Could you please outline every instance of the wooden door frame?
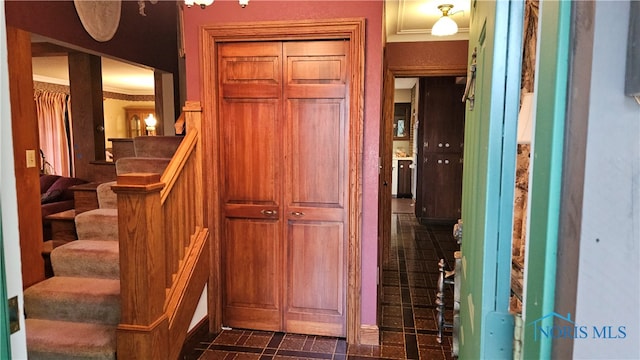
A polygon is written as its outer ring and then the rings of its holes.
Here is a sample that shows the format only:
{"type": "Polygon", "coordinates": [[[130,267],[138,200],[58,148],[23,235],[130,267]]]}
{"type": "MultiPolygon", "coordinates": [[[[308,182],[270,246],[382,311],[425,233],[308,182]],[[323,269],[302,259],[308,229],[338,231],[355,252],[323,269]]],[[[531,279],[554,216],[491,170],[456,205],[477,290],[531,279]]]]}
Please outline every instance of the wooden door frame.
{"type": "MultiPolygon", "coordinates": [[[[391,229],[391,205],[392,197],[390,184],[392,184],[393,130],[395,77],[422,77],[445,76],[467,76],[467,66],[443,64],[439,66],[428,65],[420,66],[413,65],[401,66],[388,66],[385,58],[384,64],[382,108],[383,117],[381,122],[380,135],[380,166],[379,189],[378,218],[379,249],[378,268],[382,271],[384,265],[388,262],[390,254],[391,229]]],[[[381,299],[381,286],[379,286],[378,298],[381,299]]]]}
{"type": "MultiPolygon", "coordinates": [[[[217,75],[217,44],[227,42],[346,39],[350,41],[349,52],[350,77],[349,82],[349,185],[350,191],[348,197],[348,252],[347,315],[347,343],[360,344],[361,322],[361,261],[362,191],[364,79],[364,52],[365,22],[363,18],[344,19],[290,21],[217,24],[202,27],[200,31],[200,42],[202,86],[201,93],[203,112],[203,145],[205,154],[217,154],[216,150],[220,146],[217,135],[219,129],[217,75]]],[[[212,236],[211,247],[212,266],[209,287],[209,324],[211,332],[218,332],[222,324],[222,306],[221,267],[222,257],[220,246],[223,235],[219,186],[223,170],[219,166],[220,162],[217,156],[204,156],[205,202],[205,224],[209,227],[212,236]]]]}
{"type": "MultiPolygon", "coordinates": [[[[379,156],[380,160],[380,168],[378,190],[378,273],[379,280],[377,299],[377,316],[379,324],[382,318],[382,311],[381,300],[383,295],[382,272],[390,257],[392,206],[392,192],[390,187],[392,183],[393,149],[393,132],[395,77],[418,77],[441,76],[467,76],[467,66],[444,64],[436,66],[430,65],[423,65],[389,66],[386,58],[389,54],[385,53],[383,76],[382,109],[382,118],[380,124],[379,156]]],[[[415,138],[418,133],[414,133],[415,138]]]]}

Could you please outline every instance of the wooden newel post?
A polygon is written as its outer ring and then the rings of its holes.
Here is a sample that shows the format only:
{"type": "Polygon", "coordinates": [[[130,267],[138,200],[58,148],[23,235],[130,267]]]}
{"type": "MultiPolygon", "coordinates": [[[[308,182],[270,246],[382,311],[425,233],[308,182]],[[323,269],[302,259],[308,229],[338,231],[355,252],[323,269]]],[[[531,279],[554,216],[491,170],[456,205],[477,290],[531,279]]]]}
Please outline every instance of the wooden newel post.
{"type": "Polygon", "coordinates": [[[160,180],[160,174],[135,173],[117,176],[117,184],[112,187],[118,198],[119,242],[120,246],[121,320],[117,330],[117,355],[119,359],[165,359],[168,355],[168,319],[163,309],[166,295],[165,280],[165,249],[160,191],[165,186],[160,180]]]}

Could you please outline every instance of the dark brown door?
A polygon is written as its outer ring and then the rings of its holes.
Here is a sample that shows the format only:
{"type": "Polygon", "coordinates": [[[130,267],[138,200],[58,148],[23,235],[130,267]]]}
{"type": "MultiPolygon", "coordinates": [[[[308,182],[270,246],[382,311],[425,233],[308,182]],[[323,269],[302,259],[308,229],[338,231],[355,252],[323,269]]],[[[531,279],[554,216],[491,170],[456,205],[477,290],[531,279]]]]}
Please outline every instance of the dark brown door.
{"type": "Polygon", "coordinates": [[[412,160],[398,160],[398,171],[397,182],[398,186],[397,191],[397,198],[411,198],[412,196],[411,182],[412,172],[411,166],[412,164],[412,160]]]}
{"type": "Polygon", "coordinates": [[[348,41],[316,41],[311,42],[267,42],[222,44],[218,47],[220,139],[221,173],[224,174],[220,190],[225,220],[222,247],[224,263],[223,323],[235,327],[339,336],[346,334],[346,249],[348,177],[347,60],[348,41]]]}
{"type": "Polygon", "coordinates": [[[443,220],[454,220],[460,218],[461,214],[462,170],[463,170],[462,157],[461,153],[440,153],[434,152],[426,155],[424,166],[425,172],[423,180],[430,187],[434,190],[424,192],[423,199],[424,212],[422,217],[428,221],[443,220]]]}
{"type": "Polygon", "coordinates": [[[465,105],[460,100],[464,91],[464,85],[455,83],[456,77],[426,77],[420,79],[420,87],[418,143],[416,215],[422,222],[435,222],[454,223],[461,215],[462,173],[462,164],[464,129],[464,117],[465,105]]]}

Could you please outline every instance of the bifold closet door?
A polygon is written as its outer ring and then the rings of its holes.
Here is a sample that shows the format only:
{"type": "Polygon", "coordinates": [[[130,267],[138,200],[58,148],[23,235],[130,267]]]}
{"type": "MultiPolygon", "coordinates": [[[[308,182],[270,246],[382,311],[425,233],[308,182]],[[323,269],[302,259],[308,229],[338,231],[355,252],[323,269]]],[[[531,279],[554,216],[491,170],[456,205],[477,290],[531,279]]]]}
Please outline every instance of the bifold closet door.
{"type": "Polygon", "coordinates": [[[286,262],[285,275],[287,279],[284,320],[286,330],[290,332],[339,336],[346,336],[347,238],[348,145],[347,92],[347,61],[348,41],[328,41],[324,42],[292,42],[284,44],[285,64],[285,95],[286,137],[284,143],[286,151],[285,182],[285,192],[286,240],[285,244],[286,262]]]}
{"type": "Polygon", "coordinates": [[[222,182],[220,189],[222,211],[224,216],[222,245],[223,257],[223,323],[228,326],[278,331],[282,330],[282,304],[281,287],[283,282],[282,201],[282,157],[284,149],[282,145],[282,69],[282,43],[233,43],[220,45],[218,49],[219,107],[219,136],[222,182]]]}
{"type": "Polygon", "coordinates": [[[347,59],[348,41],[329,41],[230,43],[219,45],[218,52],[220,155],[222,179],[220,190],[223,217],[223,323],[228,326],[245,328],[340,336],[346,334],[347,237],[348,147],[347,90],[348,86],[347,59]]]}

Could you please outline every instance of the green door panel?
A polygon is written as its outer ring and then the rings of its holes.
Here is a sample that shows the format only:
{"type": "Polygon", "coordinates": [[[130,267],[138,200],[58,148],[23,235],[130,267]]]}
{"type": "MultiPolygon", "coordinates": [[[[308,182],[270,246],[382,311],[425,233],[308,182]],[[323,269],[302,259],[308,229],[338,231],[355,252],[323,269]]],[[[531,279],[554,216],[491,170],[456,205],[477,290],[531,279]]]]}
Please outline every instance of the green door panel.
{"type": "Polygon", "coordinates": [[[523,1],[472,1],[469,48],[470,57],[477,51],[473,110],[468,102],[466,116],[462,216],[464,231],[461,249],[462,255],[461,301],[460,308],[460,359],[496,359],[512,357],[513,327],[513,317],[509,312],[512,227],[515,173],[517,115],[519,106],[523,16],[524,12],[523,1]]]}
{"type": "Polygon", "coordinates": [[[563,160],[564,131],[567,91],[571,10],[571,1],[542,1],[541,7],[538,67],[535,86],[537,95],[535,130],[532,152],[532,170],[530,192],[529,238],[527,253],[527,266],[525,283],[523,353],[525,359],[539,359],[550,358],[552,339],[544,336],[536,336],[535,329],[541,326],[553,326],[553,316],[548,316],[555,311],[554,306],[556,267],[556,257],[559,223],[560,195],[563,160]],[[539,319],[538,327],[533,325],[539,319]]]}

